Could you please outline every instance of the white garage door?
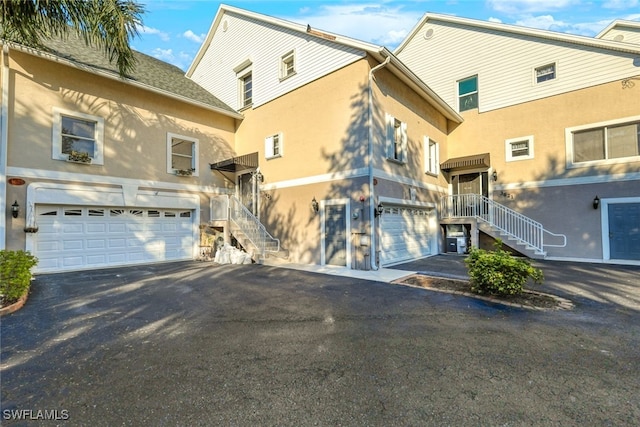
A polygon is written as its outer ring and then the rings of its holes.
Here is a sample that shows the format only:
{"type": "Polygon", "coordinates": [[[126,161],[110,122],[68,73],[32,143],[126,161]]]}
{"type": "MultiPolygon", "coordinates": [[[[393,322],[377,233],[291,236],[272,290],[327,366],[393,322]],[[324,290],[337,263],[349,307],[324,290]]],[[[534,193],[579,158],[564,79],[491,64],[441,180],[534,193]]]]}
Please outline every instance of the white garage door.
{"type": "Polygon", "coordinates": [[[432,241],[429,228],[429,210],[407,207],[391,206],[385,208],[383,214],[380,218],[381,224],[381,262],[382,266],[432,255],[431,241],[432,241]]]}
{"type": "Polygon", "coordinates": [[[34,253],[39,260],[36,272],[51,272],[175,260],[192,259],[194,242],[193,231],[193,212],[189,210],[176,210],[164,209],[85,207],[37,205],[36,210],[36,219],[39,230],[34,236],[34,253]]]}

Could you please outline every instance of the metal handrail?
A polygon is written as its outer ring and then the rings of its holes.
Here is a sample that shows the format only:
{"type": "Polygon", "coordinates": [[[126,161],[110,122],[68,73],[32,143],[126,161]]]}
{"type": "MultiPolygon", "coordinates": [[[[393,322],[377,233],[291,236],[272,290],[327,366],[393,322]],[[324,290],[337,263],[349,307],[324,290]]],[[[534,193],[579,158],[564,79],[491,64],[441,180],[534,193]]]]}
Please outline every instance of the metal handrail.
{"type": "Polygon", "coordinates": [[[459,195],[446,196],[441,199],[441,218],[474,217],[487,223],[501,232],[518,240],[540,253],[544,252],[544,247],[566,247],[566,236],[562,234],[556,234],[544,229],[542,224],[522,214],[479,194],[461,194],[459,195]],[[562,245],[544,244],[544,238],[545,233],[564,239],[562,245]]]}
{"type": "Polygon", "coordinates": [[[279,252],[280,248],[280,240],[275,238],[269,234],[264,226],[257,217],[248,210],[236,196],[230,196],[230,214],[229,218],[242,232],[257,249],[263,257],[266,252],[279,252]]]}

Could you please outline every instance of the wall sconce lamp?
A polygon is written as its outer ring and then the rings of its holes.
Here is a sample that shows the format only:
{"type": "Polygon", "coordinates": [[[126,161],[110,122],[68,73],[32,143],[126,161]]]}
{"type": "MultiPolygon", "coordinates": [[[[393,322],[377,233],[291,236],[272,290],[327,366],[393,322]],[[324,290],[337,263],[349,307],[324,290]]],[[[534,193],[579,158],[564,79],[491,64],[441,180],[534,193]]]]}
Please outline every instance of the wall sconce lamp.
{"type": "Polygon", "coordinates": [[[600,204],[600,200],[597,194],[593,200],[593,205],[592,203],[593,209],[597,210],[598,209],[600,204]]]}
{"type": "Polygon", "coordinates": [[[384,211],[384,205],[383,207],[382,203],[379,203],[375,209],[374,212],[374,217],[378,217],[382,215],[384,211]]]}
{"type": "Polygon", "coordinates": [[[19,214],[20,207],[17,201],[17,199],[11,206],[12,217],[15,218],[17,218],[19,214]]]}
{"type": "Polygon", "coordinates": [[[315,212],[313,213],[318,213],[319,209],[319,204],[315,197],[313,197],[311,204],[312,210],[315,212]]]}
{"type": "Polygon", "coordinates": [[[492,178],[494,182],[498,180],[498,175],[496,170],[494,170],[492,174],[492,178]]]}

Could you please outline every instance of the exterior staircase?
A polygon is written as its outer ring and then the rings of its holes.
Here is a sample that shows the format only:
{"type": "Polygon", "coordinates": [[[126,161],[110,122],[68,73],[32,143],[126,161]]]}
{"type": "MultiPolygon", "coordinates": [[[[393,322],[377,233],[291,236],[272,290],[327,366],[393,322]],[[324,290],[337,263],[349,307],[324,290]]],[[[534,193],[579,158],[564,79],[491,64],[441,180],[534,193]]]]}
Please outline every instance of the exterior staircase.
{"type": "Polygon", "coordinates": [[[566,236],[548,231],[540,223],[490,199],[480,194],[462,194],[443,197],[441,201],[440,214],[442,219],[473,218],[477,220],[478,228],[484,232],[496,238],[500,238],[508,246],[533,258],[545,258],[547,254],[545,247],[566,247],[566,236]],[[557,241],[563,243],[549,243],[549,239],[557,241]]]}
{"type": "Polygon", "coordinates": [[[230,233],[247,252],[252,254],[253,261],[260,263],[268,256],[287,257],[288,253],[280,249],[280,241],[269,234],[264,226],[257,217],[250,212],[241,202],[237,197],[229,196],[229,217],[230,233]]]}

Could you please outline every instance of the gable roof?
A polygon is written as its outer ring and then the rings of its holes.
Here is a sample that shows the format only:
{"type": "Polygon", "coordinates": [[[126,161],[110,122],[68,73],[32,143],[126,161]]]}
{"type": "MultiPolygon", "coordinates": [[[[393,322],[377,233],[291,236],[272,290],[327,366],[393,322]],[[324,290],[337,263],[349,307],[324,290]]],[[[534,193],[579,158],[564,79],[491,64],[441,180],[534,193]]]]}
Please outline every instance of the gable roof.
{"type": "Polygon", "coordinates": [[[629,44],[607,40],[552,31],[536,29],[507,24],[497,23],[434,13],[426,13],[393,53],[397,55],[404,49],[411,39],[413,39],[425,24],[438,21],[460,25],[475,28],[496,31],[511,34],[536,38],[543,40],[558,41],[566,43],[628,53],[640,54],[640,46],[634,46],[629,44]]]}
{"type": "Polygon", "coordinates": [[[600,39],[603,37],[611,30],[615,28],[619,28],[624,27],[636,29],[640,30],[640,22],[636,21],[624,20],[619,19],[612,22],[608,26],[594,37],[600,39]]]}
{"type": "Polygon", "coordinates": [[[5,42],[10,48],[80,69],[87,72],[128,84],[166,96],[170,98],[191,104],[235,118],[243,118],[240,114],[193,81],[187,78],[180,68],[162,61],[140,52],[134,51],[136,62],[135,70],[124,78],[120,76],[116,66],[112,64],[100,49],[86,45],[84,41],[75,36],[69,36],[68,38],[47,40],[44,47],[37,49],[9,42],[5,42]]]}
{"type": "Polygon", "coordinates": [[[254,20],[293,31],[307,36],[311,35],[334,43],[365,52],[382,64],[389,58],[389,69],[393,74],[427,100],[441,113],[450,120],[460,123],[464,120],[459,114],[423,82],[391,52],[384,47],[337,34],[311,28],[309,25],[305,25],[221,4],[218,10],[205,39],[186,74],[187,78],[192,76],[210,45],[214,35],[221,24],[226,13],[236,14],[254,20]]]}

